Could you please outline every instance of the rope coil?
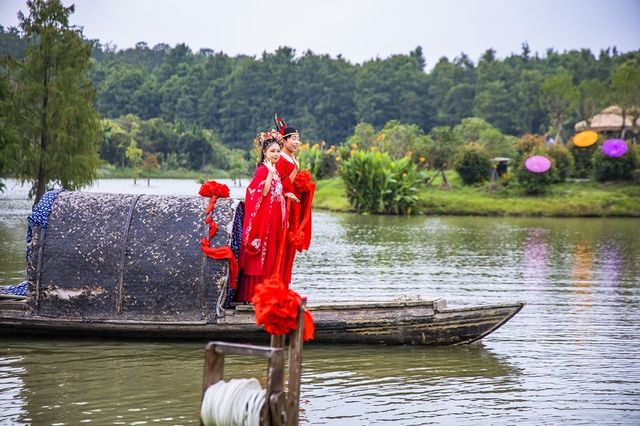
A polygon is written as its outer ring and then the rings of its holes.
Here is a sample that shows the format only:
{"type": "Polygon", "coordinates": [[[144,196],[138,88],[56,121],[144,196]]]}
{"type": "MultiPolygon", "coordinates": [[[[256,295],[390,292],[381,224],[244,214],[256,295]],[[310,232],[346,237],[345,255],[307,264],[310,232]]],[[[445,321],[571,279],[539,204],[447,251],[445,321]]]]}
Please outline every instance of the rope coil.
{"type": "Polygon", "coordinates": [[[233,426],[238,425],[259,426],[261,410],[264,404],[266,391],[262,389],[257,379],[251,378],[249,379],[233,379],[228,382],[222,380],[208,387],[203,398],[201,408],[201,418],[204,426],[233,426]]]}

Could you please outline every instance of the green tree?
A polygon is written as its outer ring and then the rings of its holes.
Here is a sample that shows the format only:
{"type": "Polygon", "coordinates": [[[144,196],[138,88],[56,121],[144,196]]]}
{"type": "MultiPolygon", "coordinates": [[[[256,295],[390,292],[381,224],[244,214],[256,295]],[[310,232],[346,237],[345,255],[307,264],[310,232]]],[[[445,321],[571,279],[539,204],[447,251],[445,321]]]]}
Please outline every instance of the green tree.
{"type": "Polygon", "coordinates": [[[129,145],[126,150],[125,155],[128,161],[131,166],[133,171],[134,186],[137,182],[137,178],[141,175],[141,168],[142,162],[143,150],[138,147],[135,139],[131,137],[129,145]]]}
{"type": "Polygon", "coordinates": [[[394,159],[399,159],[404,157],[408,157],[415,163],[426,166],[425,160],[427,153],[428,147],[431,142],[428,136],[415,124],[403,124],[396,120],[390,120],[379,133],[375,140],[377,146],[380,151],[388,153],[394,159]]]}
{"type": "Polygon", "coordinates": [[[0,24],[0,59],[6,56],[10,56],[17,59],[22,59],[25,47],[25,43],[20,34],[19,30],[13,26],[6,29],[0,24]]]}
{"type": "Polygon", "coordinates": [[[349,149],[354,150],[358,149],[367,150],[374,146],[377,136],[374,128],[371,124],[367,123],[359,123],[355,128],[352,136],[347,139],[347,144],[349,149]]]}
{"type": "Polygon", "coordinates": [[[578,117],[587,122],[587,126],[590,126],[590,118],[599,112],[606,106],[609,101],[608,87],[604,83],[598,80],[583,80],[578,84],[579,99],[577,109],[578,117]]]}
{"type": "MultiPolygon", "coordinates": [[[[613,97],[616,103],[620,106],[624,123],[626,117],[631,116],[634,134],[636,130],[636,122],[640,114],[640,62],[636,60],[628,60],[615,69],[611,77],[612,81],[613,97]]],[[[623,139],[625,134],[625,128],[621,129],[623,139]]]]}
{"type": "Polygon", "coordinates": [[[188,159],[188,164],[189,168],[196,170],[202,169],[205,165],[211,161],[213,154],[213,149],[211,145],[204,135],[200,132],[192,132],[183,134],[178,140],[179,148],[179,152],[184,153],[188,159]]]}
{"type": "Polygon", "coordinates": [[[518,125],[517,120],[518,100],[510,92],[503,81],[495,81],[486,84],[484,88],[476,94],[473,107],[474,115],[483,118],[497,128],[506,133],[513,134],[518,131],[517,127],[518,125]]]}
{"type": "Polygon", "coordinates": [[[37,203],[51,182],[57,183],[68,189],[76,189],[89,183],[94,179],[99,162],[98,149],[99,118],[93,107],[94,89],[87,77],[92,45],[83,41],[81,30],[69,25],[69,17],[74,11],[74,6],[64,7],[60,0],[28,0],[29,17],[19,12],[20,27],[28,43],[23,60],[11,62],[9,66],[13,81],[11,97],[15,120],[13,124],[20,129],[21,138],[15,146],[10,167],[17,178],[33,183],[30,193],[37,203]]]}
{"type": "Polygon", "coordinates": [[[510,157],[513,155],[512,138],[503,134],[497,129],[483,119],[475,117],[464,118],[461,123],[453,129],[464,143],[479,143],[490,157],[510,157]]]}
{"type": "Polygon", "coordinates": [[[378,59],[371,61],[365,62],[357,74],[356,83],[357,90],[355,98],[359,121],[368,122],[379,128],[390,120],[397,120],[407,123],[416,124],[426,129],[431,123],[431,109],[428,99],[428,83],[419,59],[403,55],[396,55],[384,60],[378,59]]]}
{"type": "Polygon", "coordinates": [[[139,165],[143,155],[143,150],[137,146],[135,139],[131,138],[128,146],[126,150],[125,155],[131,166],[135,168],[139,165]]]}
{"type": "Polygon", "coordinates": [[[123,169],[126,157],[125,153],[130,141],[130,135],[122,128],[117,120],[104,119],[102,122],[102,137],[100,145],[100,157],[109,163],[114,165],[118,165],[123,169]]]}
{"type": "Polygon", "coordinates": [[[451,62],[445,57],[441,58],[436,64],[428,79],[430,100],[433,105],[437,105],[436,116],[436,124],[442,124],[452,126],[457,124],[464,118],[472,116],[472,111],[476,88],[476,70],[471,61],[466,54],[462,53],[460,57],[456,58],[451,62]]]}
{"type": "Polygon", "coordinates": [[[516,135],[538,132],[546,119],[544,111],[539,102],[531,101],[538,98],[540,91],[540,87],[544,80],[543,74],[538,69],[523,69],[513,87],[517,98],[517,104],[519,108],[513,112],[514,118],[517,123],[517,131],[516,135]]]}
{"type": "Polygon", "coordinates": [[[141,114],[131,96],[145,84],[145,75],[142,69],[129,65],[119,65],[114,67],[109,73],[98,89],[97,108],[104,116],[115,118],[127,114],[135,114],[139,115],[141,114]]]}
{"type": "Polygon", "coordinates": [[[432,129],[429,135],[430,137],[427,149],[427,159],[430,166],[438,172],[442,178],[443,186],[448,187],[450,186],[446,177],[445,170],[453,167],[455,156],[462,145],[462,141],[458,135],[448,126],[439,126],[432,129]]]}
{"type": "Polygon", "coordinates": [[[543,107],[548,113],[549,119],[556,133],[555,139],[559,144],[563,130],[567,122],[573,115],[578,103],[579,93],[573,82],[572,77],[568,72],[561,72],[547,78],[541,86],[541,102],[543,107]]]}
{"type": "Polygon", "coordinates": [[[12,158],[19,150],[16,149],[19,139],[19,135],[18,130],[15,126],[12,114],[14,111],[11,104],[10,97],[10,84],[8,76],[4,72],[0,72],[0,192],[2,192],[5,186],[1,178],[8,176],[11,172],[10,165],[12,158]]]}
{"type": "Polygon", "coordinates": [[[143,156],[144,156],[142,164],[142,168],[145,173],[147,178],[147,183],[150,187],[150,178],[152,173],[159,168],[158,158],[158,154],[153,154],[144,152],[143,156]]]}
{"type": "Polygon", "coordinates": [[[471,143],[464,146],[459,152],[455,167],[462,180],[465,185],[471,185],[488,180],[491,168],[491,164],[488,153],[486,151],[482,146],[476,143],[471,143]]]}

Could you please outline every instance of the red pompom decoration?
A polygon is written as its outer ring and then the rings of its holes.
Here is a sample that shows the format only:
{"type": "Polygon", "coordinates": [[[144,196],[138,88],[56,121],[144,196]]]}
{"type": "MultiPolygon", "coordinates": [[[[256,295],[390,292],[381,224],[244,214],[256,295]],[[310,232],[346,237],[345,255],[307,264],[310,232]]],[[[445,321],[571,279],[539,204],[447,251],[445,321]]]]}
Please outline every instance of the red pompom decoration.
{"type": "Polygon", "coordinates": [[[230,195],[230,191],[228,185],[217,183],[214,179],[203,183],[199,191],[199,195],[206,197],[214,197],[228,198],[230,195]]]}
{"type": "Polygon", "coordinates": [[[300,193],[305,193],[309,192],[313,189],[314,183],[312,182],[312,178],[310,172],[306,170],[301,170],[296,176],[293,183],[296,190],[300,193]]]}
{"type": "Polygon", "coordinates": [[[306,341],[312,340],[314,338],[315,330],[315,326],[313,316],[309,310],[305,309],[304,314],[304,321],[303,340],[306,341]]]}
{"type": "MultiPolygon", "coordinates": [[[[252,301],[254,307],[256,319],[256,324],[264,326],[265,331],[273,335],[281,335],[289,333],[297,328],[297,317],[302,298],[293,290],[286,288],[279,276],[274,275],[256,286],[252,301]]],[[[305,327],[303,338],[305,341],[313,338],[314,328],[313,317],[305,312],[304,323],[305,327]]]]}

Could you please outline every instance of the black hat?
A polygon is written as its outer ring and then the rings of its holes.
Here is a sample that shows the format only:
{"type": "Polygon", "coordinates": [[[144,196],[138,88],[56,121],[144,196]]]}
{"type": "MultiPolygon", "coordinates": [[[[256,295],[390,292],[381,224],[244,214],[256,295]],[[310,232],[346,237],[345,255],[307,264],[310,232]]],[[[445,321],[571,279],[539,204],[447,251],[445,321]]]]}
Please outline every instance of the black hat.
{"type": "Polygon", "coordinates": [[[286,138],[294,134],[299,134],[297,130],[295,128],[288,126],[284,129],[283,137],[286,138]]]}

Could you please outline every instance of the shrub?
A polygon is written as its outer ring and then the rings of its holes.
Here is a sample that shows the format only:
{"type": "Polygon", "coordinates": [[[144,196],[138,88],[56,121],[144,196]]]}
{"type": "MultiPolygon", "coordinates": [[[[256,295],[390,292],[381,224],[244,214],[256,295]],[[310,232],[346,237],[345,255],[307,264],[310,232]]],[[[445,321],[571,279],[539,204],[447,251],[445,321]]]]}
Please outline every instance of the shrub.
{"type": "Polygon", "coordinates": [[[459,153],[456,163],[456,170],[460,176],[464,184],[470,185],[482,182],[488,178],[491,166],[489,156],[486,150],[477,143],[471,143],[464,146],[459,153]]]}
{"type": "Polygon", "coordinates": [[[338,166],[337,157],[338,157],[336,149],[333,145],[327,149],[324,148],[326,144],[323,140],[320,144],[315,144],[311,147],[307,144],[302,145],[299,152],[299,159],[301,164],[301,168],[309,170],[312,175],[315,179],[323,179],[333,177],[336,173],[338,166]]]}
{"type": "Polygon", "coordinates": [[[529,155],[546,155],[545,150],[537,149],[522,158],[522,159],[518,164],[516,175],[518,182],[523,189],[524,193],[531,195],[544,194],[550,184],[554,183],[554,170],[555,166],[553,158],[550,158],[552,164],[550,169],[544,173],[532,173],[527,170],[524,164],[529,155]]]}
{"type": "Polygon", "coordinates": [[[524,158],[529,156],[532,152],[536,151],[540,151],[544,149],[546,143],[544,137],[540,135],[534,134],[526,134],[519,138],[514,145],[515,153],[515,163],[520,164],[524,158]]]}
{"type": "Polygon", "coordinates": [[[485,148],[490,157],[507,157],[511,158],[513,155],[512,137],[506,136],[482,118],[474,117],[469,117],[462,120],[460,124],[455,127],[454,131],[465,143],[476,142],[485,148]]]}
{"type": "Polygon", "coordinates": [[[356,211],[362,213],[383,213],[410,214],[417,201],[417,193],[421,177],[415,165],[407,158],[392,160],[388,154],[374,151],[356,151],[351,154],[350,158],[344,161],[340,170],[341,176],[346,186],[347,198],[356,211]]]}
{"type": "Polygon", "coordinates": [[[430,138],[415,124],[403,124],[396,120],[391,120],[385,124],[384,128],[377,134],[375,145],[379,151],[388,153],[393,160],[405,157],[409,157],[420,167],[426,167],[426,158],[427,148],[430,142],[430,138]]]}
{"type": "Polygon", "coordinates": [[[623,156],[614,158],[604,155],[599,147],[595,152],[592,159],[595,178],[600,182],[622,180],[628,181],[633,179],[633,172],[640,164],[637,150],[634,145],[626,142],[628,149],[623,156]]]}
{"type": "Polygon", "coordinates": [[[562,145],[558,144],[552,144],[547,149],[548,157],[553,159],[553,167],[554,172],[552,175],[553,183],[565,182],[568,176],[572,175],[575,165],[574,159],[570,151],[562,145]]]}
{"type": "Polygon", "coordinates": [[[574,169],[572,176],[579,178],[587,178],[592,174],[593,168],[593,164],[592,159],[595,152],[598,148],[598,144],[595,144],[588,147],[577,147],[572,143],[568,144],[568,148],[574,159],[574,169]]]}
{"type": "Polygon", "coordinates": [[[410,157],[419,168],[427,168],[427,148],[431,140],[416,124],[404,124],[396,120],[390,120],[385,125],[378,133],[369,123],[359,123],[354,130],[354,134],[347,139],[347,143],[343,145],[338,149],[338,153],[341,159],[345,160],[349,158],[352,152],[359,150],[365,151],[370,150],[388,153],[392,159],[396,160],[404,157],[410,157]]]}
{"type": "Polygon", "coordinates": [[[457,153],[464,144],[457,133],[447,126],[437,126],[431,129],[427,143],[426,150],[426,157],[430,168],[437,170],[443,170],[451,168],[457,153]]]}

